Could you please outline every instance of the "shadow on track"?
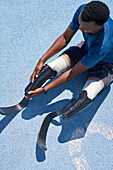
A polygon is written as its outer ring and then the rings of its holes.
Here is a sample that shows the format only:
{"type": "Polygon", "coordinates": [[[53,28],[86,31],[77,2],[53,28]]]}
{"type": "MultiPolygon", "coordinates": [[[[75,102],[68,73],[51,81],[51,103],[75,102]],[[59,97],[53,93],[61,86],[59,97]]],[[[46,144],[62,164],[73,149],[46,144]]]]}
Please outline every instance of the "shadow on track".
{"type": "MultiPolygon", "coordinates": [[[[52,125],[53,124],[56,126],[62,126],[62,129],[60,134],[58,138],[58,141],[61,143],[65,143],[71,140],[79,139],[84,137],[88,127],[93,118],[100,106],[103,102],[107,96],[110,90],[110,87],[108,87],[99,95],[98,95],[92,105],[87,108],[81,112],[79,113],[71,119],[69,120],[63,120],[61,115],[60,117],[60,123],[55,120],[52,121],[52,125]]],[[[57,92],[56,90],[54,94],[54,92],[45,99],[44,103],[47,102],[47,103],[50,102],[51,98],[53,98],[59,95],[65,88],[70,90],[70,91],[74,93],[74,97],[77,98],[78,95],[82,88],[84,83],[83,84],[84,80],[80,78],[83,78],[81,77],[80,77],[76,80],[72,81],[71,83],[59,88],[57,92]],[[81,82],[81,86],[72,86],[77,83],[78,79],[81,82]]],[[[40,115],[44,113],[44,111],[49,112],[51,112],[57,110],[62,107],[70,101],[66,99],[61,101],[60,101],[53,104],[42,109],[40,113],[38,114],[40,115]]],[[[45,160],[46,159],[45,152],[41,150],[37,144],[36,145],[36,157],[38,162],[41,162],[45,160]]]]}
{"type": "MultiPolygon", "coordinates": [[[[69,102],[69,100],[68,95],[65,99],[52,103],[51,105],[51,101],[61,94],[65,89],[71,91],[73,95],[72,97],[77,98],[80,92],[84,85],[86,78],[86,73],[82,73],[84,74],[80,75],[75,79],[60,87],[56,89],[54,89],[46,95],[41,95],[34,98],[30,100],[27,106],[23,111],[22,114],[22,118],[26,120],[28,120],[34,118],[34,117],[39,115],[40,116],[46,113],[54,111],[59,109],[60,108],[61,108],[69,102]]],[[[98,96],[96,98],[92,105],[69,120],[63,120],[61,115],[60,117],[60,123],[59,123],[55,120],[52,121],[52,123],[56,126],[62,126],[62,129],[60,134],[58,138],[58,140],[60,143],[64,143],[69,141],[72,140],[83,138],[87,130],[88,125],[89,125],[100,106],[101,105],[108,94],[110,90],[110,87],[108,87],[98,96]]],[[[13,114],[3,117],[3,118],[0,122],[0,133],[2,132],[18,113],[14,114],[13,114]]],[[[36,149],[35,154],[36,152],[36,158],[38,162],[42,162],[46,159],[45,152],[41,149],[39,147],[36,142],[36,149]]]]}

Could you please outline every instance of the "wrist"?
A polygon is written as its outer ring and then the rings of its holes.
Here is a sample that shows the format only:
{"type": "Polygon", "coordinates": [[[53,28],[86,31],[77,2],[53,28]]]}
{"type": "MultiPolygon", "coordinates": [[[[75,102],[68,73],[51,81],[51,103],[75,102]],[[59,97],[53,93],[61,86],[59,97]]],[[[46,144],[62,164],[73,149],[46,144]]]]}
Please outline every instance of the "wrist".
{"type": "Polygon", "coordinates": [[[39,60],[40,63],[44,64],[45,62],[42,56],[39,60]]]}
{"type": "Polygon", "coordinates": [[[47,90],[46,92],[45,87],[42,87],[43,94],[47,94],[47,90]]]}
{"type": "Polygon", "coordinates": [[[43,64],[47,61],[46,60],[44,56],[40,58],[40,60],[43,64]]]}

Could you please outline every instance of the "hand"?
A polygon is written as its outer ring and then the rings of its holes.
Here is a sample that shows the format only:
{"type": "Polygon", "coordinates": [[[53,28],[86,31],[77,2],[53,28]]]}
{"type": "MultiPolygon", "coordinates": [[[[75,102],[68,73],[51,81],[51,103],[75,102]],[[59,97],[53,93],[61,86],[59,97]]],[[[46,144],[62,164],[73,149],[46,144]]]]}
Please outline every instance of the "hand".
{"type": "Polygon", "coordinates": [[[31,80],[33,84],[34,81],[34,78],[39,76],[39,74],[42,69],[44,65],[44,64],[42,60],[39,60],[39,61],[35,68],[33,73],[32,74],[30,78],[30,82],[31,80]]]}
{"type": "Polygon", "coordinates": [[[43,94],[43,88],[41,87],[39,88],[37,88],[37,89],[33,91],[29,91],[28,94],[30,94],[29,98],[28,96],[24,96],[28,99],[29,99],[36,96],[43,94]]]}

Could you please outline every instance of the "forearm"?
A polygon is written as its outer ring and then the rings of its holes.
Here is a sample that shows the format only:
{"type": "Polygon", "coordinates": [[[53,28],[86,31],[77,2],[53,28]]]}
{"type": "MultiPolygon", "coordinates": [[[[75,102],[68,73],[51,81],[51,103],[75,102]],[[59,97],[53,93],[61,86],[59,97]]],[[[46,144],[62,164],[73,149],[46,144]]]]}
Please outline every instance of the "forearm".
{"type": "Polygon", "coordinates": [[[62,85],[66,83],[71,80],[69,76],[70,72],[71,71],[68,71],[66,72],[59,77],[55,80],[49,84],[45,86],[45,91],[50,91],[50,90],[62,85]]]}
{"type": "Polygon", "coordinates": [[[50,58],[59,52],[65,47],[67,46],[67,45],[70,41],[72,37],[73,37],[76,32],[70,29],[70,26],[68,26],[64,33],[59,37],[49,49],[41,58],[40,60],[42,60],[44,64],[49,58],[50,58]]]}
{"type": "Polygon", "coordinates": [[[53,44],[48,50],[41,58],[40,61],[41,59],[44,63],[50,58],[59,52],[65,47],[66,47],[67,43],[66,40],[62,34],[53,44]]]}
{"type": "Polygon", "coordinates": [[[76,77],[80,74],[84,72],[89,69],[89,68],[85,66],[80,62],[79,62],[75,65],[76,66],[66,72],[62,74],[62,75],[52,82],[46,86],[45,87],[45,91],[48,91],[52,89],[62,85],[68,82],[76,77]]]}

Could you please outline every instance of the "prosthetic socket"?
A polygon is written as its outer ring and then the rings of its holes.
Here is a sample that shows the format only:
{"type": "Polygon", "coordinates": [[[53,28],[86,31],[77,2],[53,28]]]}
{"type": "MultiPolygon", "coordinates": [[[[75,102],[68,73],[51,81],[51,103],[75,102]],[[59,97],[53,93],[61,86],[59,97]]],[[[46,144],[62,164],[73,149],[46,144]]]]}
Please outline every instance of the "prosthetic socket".
{"type": "Polygon", "coordinates": [[[57,72],[52,69],[50,69],[52,68],[47,65],[45,65],[41,71],[38,77],[35,78],[35,82],[34,83],[30,82],[28,86],[27,86],[25,90],[25,94],[26,96],[30,96],[30,94],[28,94],[29,89],[33,88],[31,89],[35,90],[37,88],[41,87],[46,81],[47,80],[56,76],[57,72]]]}
{"type": "Polygon", "coordinates": [[[31,88],[31,86],[34,91],[37,88],[41,87],[46,81],[47,80],[54,77],[58,74],[63,73],[61,72],[68,70],[66,69],[70,68],[70,64],[67,58],[65,58],[67,57],[63,55],[59,57],[53,61],[45,65],[41,71],[38,77],[35,78],[35,82],[34,83],[30,82],[30,84],[26,87],[25,91],[25,95],[28,96],[29,96],[28,92],[31,88]]]}
{"type": "Polygon", "coordinates": [[[66,112],[62,113],[64,119],[68,119],[75,115],[79,112],[83,110],[91,104],[94,100],[94,99],[96,96],[104,87],[105,86],[103,81],[95,77],[96,78],[89,78],[86,83],[81,93],[80,93],[78,98],[73,106],[70,107],[66,112]]]}

